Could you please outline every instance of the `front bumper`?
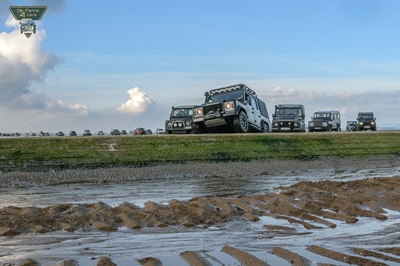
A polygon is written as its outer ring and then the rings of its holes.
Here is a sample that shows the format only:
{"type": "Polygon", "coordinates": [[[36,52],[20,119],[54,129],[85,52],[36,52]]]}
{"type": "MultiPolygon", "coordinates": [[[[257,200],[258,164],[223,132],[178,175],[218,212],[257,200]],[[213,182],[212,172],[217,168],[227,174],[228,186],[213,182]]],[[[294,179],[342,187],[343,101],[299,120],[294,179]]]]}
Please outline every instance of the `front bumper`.
{"type": "Polygon", "coordinates": [[[188,121],[178,120],[172,120],[170,121],[166,121],[165,126],[165,131],[170,131],[174,133],[185,133],[188,131],[192,130],[193,126],[192,127],[192,122],[188,121]]]}
{"type": "Polygon", "coordinates": [[[272,129],[271,127],[272,132],[298,132],[302,131],[302,125],[300,122],[296,121],[273,121],[272,124],[272,129]]]}
{"type": "Polygon", "coordinates": [[[372,120],[370,121],[358,121],[357,126],[357,128],[359,131],[364,130],[376,130],[376,122],[372,120]]]}

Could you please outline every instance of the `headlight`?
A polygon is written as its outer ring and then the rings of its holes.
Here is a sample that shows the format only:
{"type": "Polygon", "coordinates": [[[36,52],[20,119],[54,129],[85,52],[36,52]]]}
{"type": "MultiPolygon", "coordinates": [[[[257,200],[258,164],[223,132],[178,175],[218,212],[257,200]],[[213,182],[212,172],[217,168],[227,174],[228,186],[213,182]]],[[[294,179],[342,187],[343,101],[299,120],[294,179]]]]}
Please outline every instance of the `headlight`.
{"type": "Polygon", "coordinates": [[[171,124],[173,123],[169,122],[166,124],[170,127],[173,125],[171,124]]]}
{"type": "Polygon", "coordinates": [[[177,123],[173,123],[173,126],[176,127],[177,125],[177,123]]]}
{"type": "Polygon", "coordinates": [[[328,123],[326,122],[322,122],[322,126],[325,127],[329,126],[328,125],[328,123]]]}
{"type": "Polygon", "coordinates": [[[298,127],[298,123],[295,122],[294,125],[294,127],[298,127]]]}
{"type": "Polygon", "coordinates": [[[196,109],[196,114],[198,115],[202,115],[202,109],[200,108],[198,109],[196,109]]]}
{"type": "Polygon", "coordinates": [[[180,127],[182,127],[182,123],[181,122],[177,125],[180,127]]]}
{"type": "Polygon", "coordinates": [[[309,122],[309,126],[313,127],[314,126],[314,122],[309,122]]]}
{"type": "Polygon", "coordinates": [[[359,122],[359,125],[363,125],[363,122],[359,122]]]}
{"type": "Polygon", "coordinates": [[[190,124],[191,123],[187,121],[186,124],[186,126],[189,126],[190,124]]]}
{"type": "Polygon", "coordinates": [[[275,122],[274,125],[276,127],[278,127],[278,122],[275,122]]]}
{"type": "Polygon", "coordinates": [[[230,110],[228,109],[233,109],[234,107],[234,103],[232,102],[228,102],[226,103],[225,104],[225,109],[230,110]]]}
{"type": "Polygon", "coordinates": [[[372,121],[371,124],[372,125],[374,125],[376,123],[372,121]]]}

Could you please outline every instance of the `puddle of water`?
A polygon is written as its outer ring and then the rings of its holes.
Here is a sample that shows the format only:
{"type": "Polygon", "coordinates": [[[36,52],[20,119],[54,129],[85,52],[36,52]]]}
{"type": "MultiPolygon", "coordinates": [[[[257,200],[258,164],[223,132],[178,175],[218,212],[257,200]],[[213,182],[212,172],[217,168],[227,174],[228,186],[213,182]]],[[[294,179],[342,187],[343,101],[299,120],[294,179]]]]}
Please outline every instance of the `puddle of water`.
{"type": "Polygon", "coordinates": [[[100,201],[114,207],[125,201],[142,207],[145,202],[150,201],[162,204],[166,204],[172,199],[183,200],[187,200],[194,197],[223,196],[250,194],[259,194],[269,192],[280,186],[289,186],[304,180],[310,181],[329,180],[352,180],[370,177],[377,177],[379,176],[390,177],[399,175],[399,168],[386,168],[364,169],[356,171],[352,170],[337,173],[333,171],[310,171],[298,173],[294,172],[289,174],[272,176],[270,175],[264,175],[245,177],[184,177],[143,180],[121,183],[103,183],[99,184],[87,183],[83,183],[52,186],[17,188],[0,188],[0,208],[8,206],[24,207],[29,206],[45,207],[51,205],[63,203],[94,203],[100,201]]]}

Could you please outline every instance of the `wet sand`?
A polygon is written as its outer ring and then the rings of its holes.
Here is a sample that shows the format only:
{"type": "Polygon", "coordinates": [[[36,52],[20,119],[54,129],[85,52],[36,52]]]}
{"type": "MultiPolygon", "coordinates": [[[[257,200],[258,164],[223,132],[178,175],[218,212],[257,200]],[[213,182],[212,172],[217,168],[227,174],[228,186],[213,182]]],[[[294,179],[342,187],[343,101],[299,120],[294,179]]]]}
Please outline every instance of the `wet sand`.
{"type": "MultiPolygon", "coordinates": [[[[302,181],[290,186],[277,187],[275,192],[252,194],[234,195],[227,197],[212,196],[192,198],[186,201],[171,199],[165,204],[148,201],[141,207],[128,202],[122,202],[115,207],[102,202],[81,204],[61,203],[44,207],[31,206],[27,207],[6,206],[0,209],[0,238],[5,242],[11,239],[33,234],[38,236],[60,232],[70,233],[81,232],[105,232],[111,235],[127,229],[136,234],[144,233],[149,229],[165,233],[166,227],[181,232],[210,230],[224,224],[235,222],[246,223],[259,223],[263,221],[284,221],[280,223],[265,223],[254,238],[262,237],[273,240],[278,238],[301,239],[305,236],[325,231],[327,244],[343,224],[357,225],[360,221],[371,219],[382,223],[391,219],[391,231],[381,230],[379,234],[380,248],[365,249],[352,244],[352,250],[345,250],[341,247],[324,246],[308,244],[300,253],[289,244],[273,244],[267,252],[275,258],[270,262],[265,256],[238,245],[231,246],[228,231],[223,239],[229,239],[220,248],[217,258],[208,254],[217,251],[186,250],[170,260],[176,265],[274,265],[273,261],[286,261],[287,265],[307,265],[318,264],[331,265],[332,261],[336,261],[335,265],[400,265],[400,249],[393,240],[399,237],[400,219],[400,181],[400,177],[374,177],[348,181],[302,181]],[[388,235],[382,239],[382,234],[388,235]],[[228,262],[223,259],[229,257],[228,262]]],[[[42,173],[28,173],[16,172],[0,175],[0,187],[53,186],[69,183],[95,183],[129,181],[150,178],[154,178],[154,185],[157,185],[157,178],[184,176],[192,177],[221,175],[226,176],[266,175],[273,176],[280,172],[304,173],[311,169],[343,171],[350,169],[389,167],[399,167],[400,163],[397,158],[371,158],[367,160],[344,160],[269,162],[225,163],[195,163],[180,165],[170,165],[136,168],[82,170],[42,173]]],[[[53,265],[46,259],[30,257],[16,259],[9,254],[0,252],[0,262],[16,265],[53,265]]],[[[139,265],[173,265],[163,257],[151,256],[139,257],[135,256],[139,265]]],[[[118,257],[103,255],[94,257],[90,265],[115,265],[118,257]]],[[[77,258],[65,258],[55,262],[61,265],[87,265],[77,258]]]]}

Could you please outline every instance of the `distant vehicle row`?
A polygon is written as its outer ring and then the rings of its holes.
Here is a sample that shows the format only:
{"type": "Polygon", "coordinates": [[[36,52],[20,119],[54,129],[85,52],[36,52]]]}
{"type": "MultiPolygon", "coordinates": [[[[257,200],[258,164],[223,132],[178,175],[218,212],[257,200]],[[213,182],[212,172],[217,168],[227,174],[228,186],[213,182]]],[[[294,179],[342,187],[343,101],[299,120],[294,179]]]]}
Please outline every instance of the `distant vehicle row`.
{"type": "MultiPolygon", "coordinates": [[[[165,131],[167,134],[178,133],[203,133],[212,132],[216,133],[220,132],[225,133],[234,132],[238,133],[257,132],[306,132],[305,111],[305,107],[301,104],[280,104],[275,106],[274,114],[272,114],[272,123],[270,120],[265,102],[261,100],[253,90],[243,84],[237,84],[208,91],[204,94],[205,100],[203,104],[197,105],[189,105],[173,106],[170,115],[169,119],[165,121],[165,131]]],[[[335,110],[329,111],[316,111],[307,125],[308,132],[321,131],[341,131],[341,127],[340,112],[335,110]]],[[[376,118],[374,118],[373,112],[359,112],[357,120],[355,130],[376,130],[376,118]]]]}
{"type": "MultiPolygon", "coordinates": [[[[28,133],[0,133],[0,136],[16,137],[23,136],[32,136],[30,137],[39,136],[64,136],[68,135],[61,131],[56,132],[51,134],[47,132],[40,131],[39,133],[32,132],[28,133]]],[[[149,135],[153,134],[153,131],[149,129],[140,128],[136,128],[135,130],[129,132],[129,134],[138,135],[149,135]]],[[[110,133],[111,136],[116,135],[128,135],[128,132],[125,130],[112,129],[110,133]]],[[[82,134],[82,136],[92,136],[91,130],[85,129],[82,134]]],[[[69,132],[68,136],[78,136],[77,132],[73,130],[69,132]]],[[[164,134],[164,130],[159,128],[154,132],[157,134],[164,134]]],[[[98,131],[96,136],[102,136],[107,135],[102,131],[98,131]]]]}

